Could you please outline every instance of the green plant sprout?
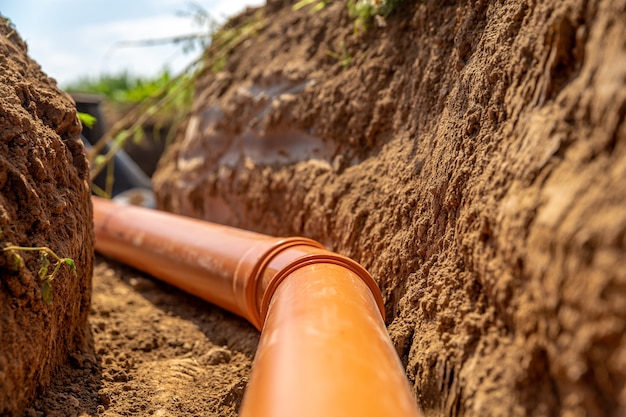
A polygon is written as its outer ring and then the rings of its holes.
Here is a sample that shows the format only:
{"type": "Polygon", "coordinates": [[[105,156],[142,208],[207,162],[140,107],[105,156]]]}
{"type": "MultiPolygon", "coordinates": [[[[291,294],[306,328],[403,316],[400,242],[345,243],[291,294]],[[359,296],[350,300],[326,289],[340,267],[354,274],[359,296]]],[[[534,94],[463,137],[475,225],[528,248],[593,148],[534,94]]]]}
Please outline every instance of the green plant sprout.
{"type": "Polygon", "coordinates": [[[402,0],[348,0],[347,6],[350,14],[355,20],[355,32],[362,30],[367,30],[372,20],[376,19],[379,26],[386,26],[385,18],[391,14],[395,10],[402,0]]]}
{"type": "MultiPolygon", "coordinates": [[[[402,0],[347,0],[347,6],[350,16],[354,18],[354,27],[355,33],[369,28],[371,21],[375,19],[379,27],[386,25],[385,19],[395,10],[402,0]]],[[[292,6],[292,10],[296,11],[307,6],[313,5],[308,12],[312,14],[318,12],[326,7],[333,0],[300,0],[292,6]]]]}
{"type": "Polygon", "coordinates": [[[82,125],[88,127],[88,128],[92,128],[97,121],[97,118],[90,114],[82,112],[77,112],[77,115],[82,125]]]}
{"type": "Polygon", "coordinates": [[[326,53],[329,56],[341,62],[343,69],[347,68],[350,64],[352,60],[352,57],[349,52],[346,45],[345,41],[341,41],[342,54],[336,52],[332,50],[327,50],[326,53]]]}
{"type": "Polygon", "coordinates": [[[43,283],[41,290],[43,301],[50,305],[52,298],[52,283],[63,264],[68,265],[73,274],[76,275],[76,268],[73,259],[58,256],[54,251],[47,247],[33,247],[7,246],[2,251],[12,254],[12,268],[17,271],[24,267],[24,261],[22,257],[18,252],[39,252],[41,257],[41,267],[38,272],[38,277],[43,283]],[[50,263],[49,257],[54,260],[50,263]],[[49,272],[51,267],[53,272],[49,272]]]}
{"type": "Polygon", "coordinates": [[[13,23],[9,18],[5,17],[1,17],[4,21],[6,27],[10,29],[9,33],[6,34],[6,38],[10,38],[12,35],[16,33],[15,31],[15,27],[13,23]]]}

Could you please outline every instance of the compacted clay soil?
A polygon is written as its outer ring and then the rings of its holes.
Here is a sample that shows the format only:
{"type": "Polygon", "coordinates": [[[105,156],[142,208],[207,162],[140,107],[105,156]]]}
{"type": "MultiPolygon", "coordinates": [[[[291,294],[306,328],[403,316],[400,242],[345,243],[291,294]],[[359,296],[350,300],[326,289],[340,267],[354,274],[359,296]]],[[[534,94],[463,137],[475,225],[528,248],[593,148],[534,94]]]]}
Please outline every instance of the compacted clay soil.
{"type": "Polygon", "coordinates": [[[90,302],[93,259],[93,234],[87,160],[80,139],[81,128],[72,99],[57,88],[55,81],[47,77],[36,63],[28,58],[26,46],[9,22],[0,16],[0,415],[20,415],[26,404],[47,386],[56,368],[65,363],[69,354],[85,348],[87,317],[90,302]],[[57,264],[51,255],[46,258],[50,264],[46,274],[41,252],[27,250],[34,247],[45,247],[62,257],[72,258],[75,268],[74,274],[66,263],[53,277],[49,277],[57,264]],[[11,247],[25,248],[7,251],[11,247]]]}
{"type": "MultiPolygon", "coordinates": [[[[304,235],[362,263],[378,281],[384,296],[390,334],[402,361],[419,405],[428,416],[618,416],[626,413],[626,122],[626,0],[473,1],[404,1],[383,27],[373,25],[365,32],[356,31],[343,1],[330,2],[321,12],[293,11],[289,1],[272,0],[264,8],[248,11],[229,22],[237,44],[225,60],[215,45],[206,52],[214,70],[200,77],[195,105],[185,130],[163,156],[154,178],[160,208],[275,235],[304,235]]],[[[244,321],[112,261],[96,259],[93,300],[90,317],[91,347],[74,354],[55,376],[50,391],[37,397],[27,415],[236,415],[259,335],[244,321]]]]}

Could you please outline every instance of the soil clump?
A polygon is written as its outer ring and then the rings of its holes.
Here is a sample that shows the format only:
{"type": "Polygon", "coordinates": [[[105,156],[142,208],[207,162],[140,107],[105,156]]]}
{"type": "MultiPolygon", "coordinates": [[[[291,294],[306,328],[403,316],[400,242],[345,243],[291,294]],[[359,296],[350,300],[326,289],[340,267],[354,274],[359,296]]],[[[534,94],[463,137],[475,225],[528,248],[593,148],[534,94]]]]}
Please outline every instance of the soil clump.
{"type": "Polygon", "coordinates": [[[45,390],[57,368],[65,364],[71,354],[88,347],[87,317],[90,303],[93,260],[93,234],[88,167],[80,136],[81,128],[72,99],[57,87],[56,82],[45,75],[37,64],[28,57],[26,45],[8,21],[3,18],[0,31],[0,249],[15,247],[25,248],[0,252],[0,415],[19,415],[36,394],[45,390]],[[35,247],[47,247],[59,256],[73,260],[75,271],[65,262],[51,278],[57,263],[51,254],[43,258],[43,252],[28,250],[35,247]]]}

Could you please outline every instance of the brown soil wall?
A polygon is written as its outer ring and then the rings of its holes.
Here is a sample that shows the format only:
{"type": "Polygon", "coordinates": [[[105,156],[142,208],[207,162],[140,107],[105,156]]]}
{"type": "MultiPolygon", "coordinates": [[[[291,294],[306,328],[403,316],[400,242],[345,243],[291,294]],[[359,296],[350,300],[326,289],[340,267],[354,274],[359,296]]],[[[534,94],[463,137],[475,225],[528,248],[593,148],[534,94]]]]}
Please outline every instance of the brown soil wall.
{"type": "Polygon", "coordinates": [[[332,2],[319,13],[293,12],[289,2],[271,1],[259,12],[251,11],[233,23],[240,26],[264,23],[264,27],[244,40],[227,61],[224,71],[202,77],[191,121],[161,163],[154,179],[160,208],[274,235],[306,235],[364,264],[378,281],[386,302],[389,329],[419,403],[428,415],[560,415],[617,416],[626,412],[626,261],[624,255],[626,236],[626,2],[622,0],[481,1],[406,2],[381,26],[356,35],[343,2],[332,2]]]}
{"type": "Polygon", "coordinates": [[[38,252],[0,252],[0,415],[21,415],[24,409],[50,382],[53,372],[88,342],[86,329],[91,293],[91,278],[93,266],[93,238],[88,167],[80,137],[81,129],[72,100],[57,88],[56,82],[43,74],[39,66],[28,57],[26,45],[8,22],[1,19],[0,31],[0,246],[48,247],[60,256],[74,259],[77,274],[72,274],[69,267],[63,265],[52,283],[52,298],[49,303],[43,300],[43,282],[38,275],[43,263],[38,252]],[[24,266],[15,264],[17,254],[24,260],[24,266]]]}

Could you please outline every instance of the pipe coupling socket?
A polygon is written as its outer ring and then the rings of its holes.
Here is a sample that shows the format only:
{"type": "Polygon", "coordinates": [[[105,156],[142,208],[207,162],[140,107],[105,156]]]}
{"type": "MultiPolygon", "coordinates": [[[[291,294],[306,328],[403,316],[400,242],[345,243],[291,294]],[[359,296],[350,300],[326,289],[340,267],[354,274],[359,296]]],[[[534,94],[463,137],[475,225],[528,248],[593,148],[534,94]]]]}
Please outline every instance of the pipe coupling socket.
{"type": "Polygon", "coordinates": [[[246,317],[257,329],[261,330],[268,312],[271,300],[280,283],[289,277],[292,272],[305,266],[322,263],[338,265],[347,269],[363,280],[370,290],[378,307],[382,318],[385,319],[384,303],[378,285],[368,272],[359,264],[351,259],[328,250],[318,242],[305,238],[296,237],[292,238],[273,238],[259,242],[250,249],[239,262],[233,282],[235,297],[246,317]]]}

